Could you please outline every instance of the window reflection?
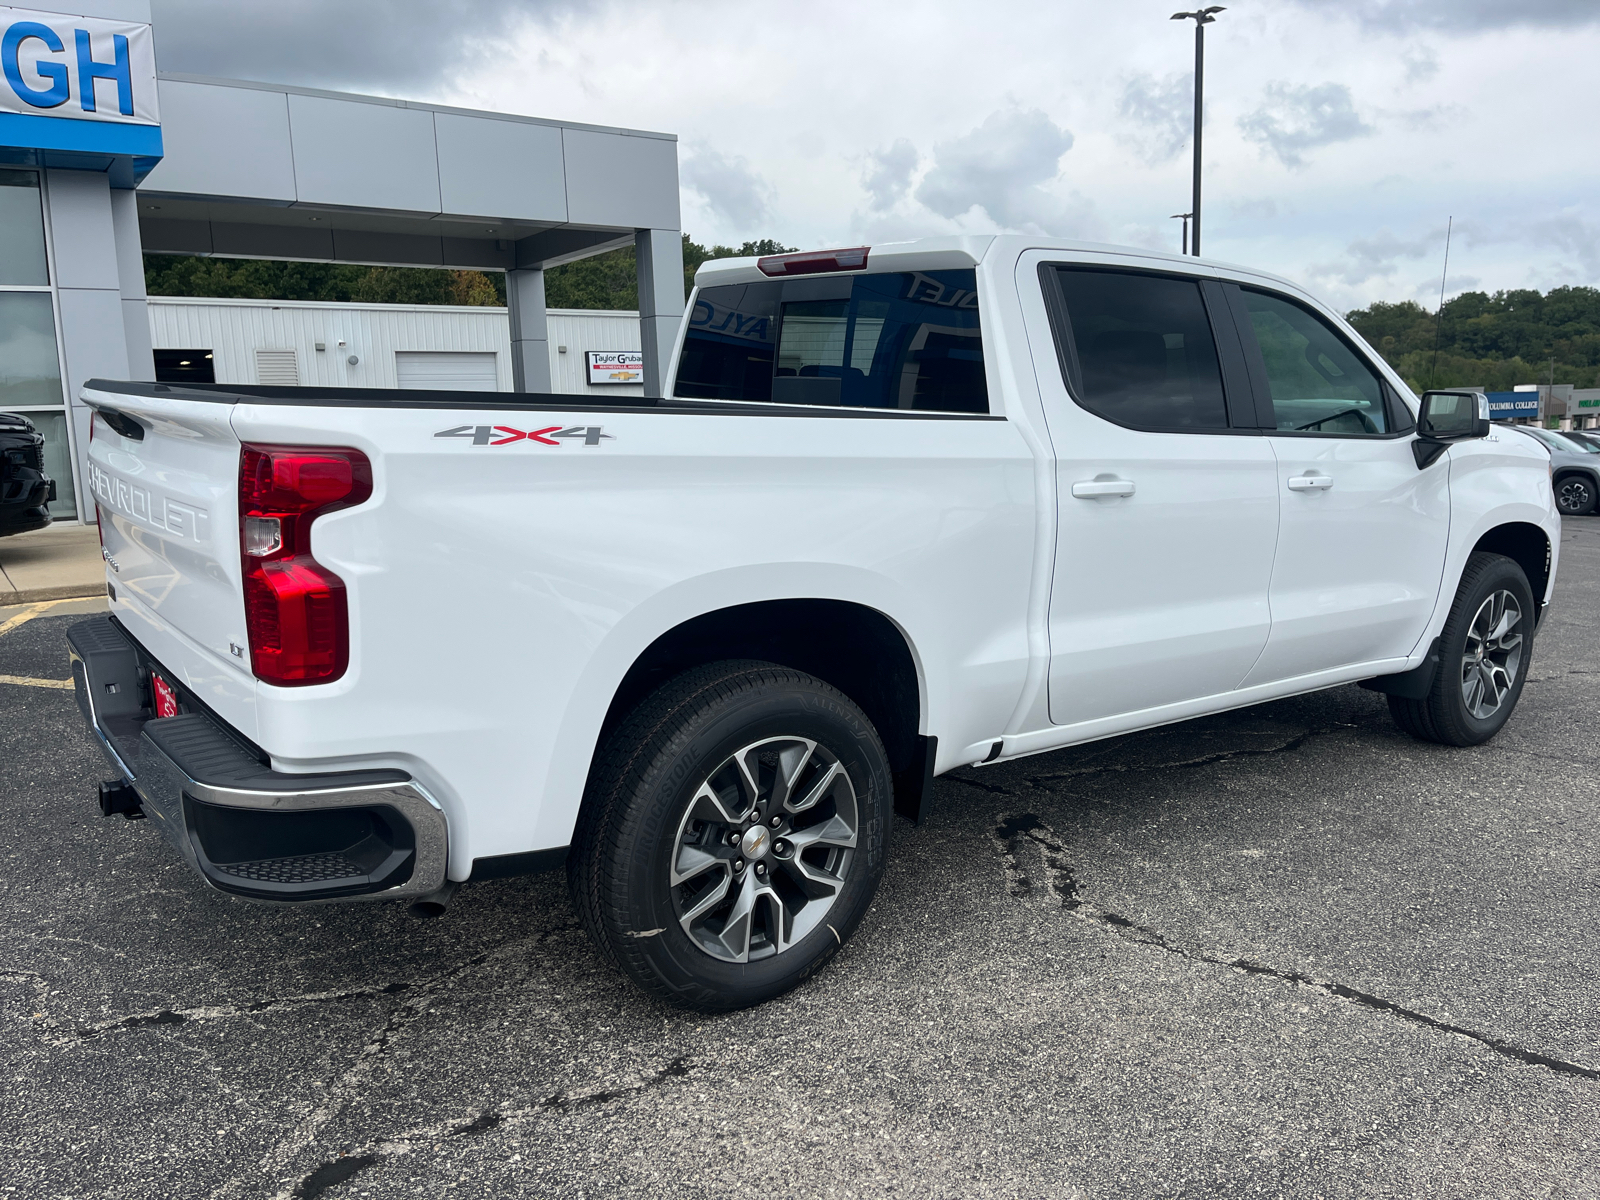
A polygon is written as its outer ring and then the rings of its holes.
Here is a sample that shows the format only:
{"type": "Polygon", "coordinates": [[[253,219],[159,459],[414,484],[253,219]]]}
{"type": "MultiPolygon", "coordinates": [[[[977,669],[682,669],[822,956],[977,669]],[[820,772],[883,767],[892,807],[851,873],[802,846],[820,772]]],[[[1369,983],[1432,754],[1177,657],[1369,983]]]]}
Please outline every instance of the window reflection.
{"type": "Polygon", "coordinates": [[[51,295],[46,292],[0,292],[0,409],[63,404],[51,295]]]}
{"type": "Polygon", "coordinates": [[[49,282],[46,255],[42,210],[37,172],[0,168],[0,286],[47,286],[49,282]]]}
{"type": "Polygon", "coordinates": [[[32,411],[24,414],[44,438],[43,463],[45,472],[56,484],[56,499],[48,504],[48,508],[53,520],[71,520],[76,518],[75,494],[66,416],[64,412],[32,411]]]}

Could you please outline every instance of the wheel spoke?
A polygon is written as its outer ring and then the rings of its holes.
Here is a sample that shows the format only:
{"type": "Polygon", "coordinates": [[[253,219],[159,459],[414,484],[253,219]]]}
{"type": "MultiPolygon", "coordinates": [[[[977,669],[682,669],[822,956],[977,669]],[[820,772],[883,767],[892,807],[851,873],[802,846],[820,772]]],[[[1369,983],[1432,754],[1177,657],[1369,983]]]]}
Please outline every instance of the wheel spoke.
{"type": "Polygon", "coordinates": [[[792,813],[798,813],[814,807],[827,793],[834,783],[844,772],[841,764],[834,762],[826,769],[818,780],[796,804],[785,804],[785,808],[792,813]]]}
{"type": "Polygon", "coordinates": [[[777,777],[774,783],[772,798],[773,809],[786,808],[794,786],[812,759],[816,746],[815,741],[801,740],[779,752],[777,777]]]}
{"type": "Polygon", "coordinates": [[[836,815],[825,822],[800,830],[792,831],[787,840],[794,846],[796,854],[815,845],[825,845],[851,849],[857,845],[856,831],[844,820],[836,815]]]}
{"type": "Polygon", "coordinates": [[[730,812],[719,794],[708,781],[700,786],[692,800],[685,821],[685,829],[692,821],[701,821],[731,824],[736,822],[743,809],[734,812],[730,812]]]}
{"type": "Polygon", "coordinates": [[[1486,715],[1494,711],[1498,706],[1502,697],[1492,666],[1486,662],[1479,665],[1479,672],[1482,683],[1482,694],[1484,698],[1483,712],[1478,715],[1486,715]]]}
{"type": "MultiPolygon", "coordinates": [[[[747,874],[720,931],[709,936],[724,953],[720,956],[742,963],[748,960],[756,899],[758,894],[758,889],[752,874],[747,874]]],[[[685,917],[686,930],[690,918],[685,917]]]]}
{"type": "Polygon", "coordinates": [[[794,916],[779,894],[769,886],[760,889],[759,897],[764,897],[767,908],[768,924],[768,931],[775,949],[775,953],[781,953],[789,948],[793,940],[794,916]]]}
{"type": "Polygon", "coordinates": [[[671,873],[672,886],[677,887],[719,866],[728,866],[726,857],[700,846],[684,845],[679,848],[671,873]]]}
{"type": "Polygon", "coordinates": [[[843,882],[840,877],[803,860],[798,855],[782,864],[782,869],[790,873],[792,882],[804,892],[809,902],[833,896],[843,882]]]}
{"type": "Polygon", "coordinates": [[[1509,635],[1512,629],[1520,620],[1521,615],[1520,611],[1508,605],[1504,605],[1492,631],[1488,638],[1489,642],[1503,647],[1505,638],[1509,635]]]}
{"type": "Polygon", "coordinates": [[[732,756],[745,792],[745,805],[740,811],[741,818],[755,808],[759,802],[761,790],[759,779],[759,760],[752,763],[751,759],[759,754],[761,746],[757,744],[746,748],[732,756]]]}
{"type": "Polygon", "coordinates": [[[731,870],[680,918],[680,922],[687,933],[693,934],[691,927],[696,920],[722,903],[730,890],[732,875],[731,870]]]}
{"type": "Polygon", "coordinates": [[[1511,689],[1511,681],[1506,671],[1497,664],[1486,663],[1486,670],[1494,693],[1495,707],[1498,708],[1508,695],[1511,689]]]}

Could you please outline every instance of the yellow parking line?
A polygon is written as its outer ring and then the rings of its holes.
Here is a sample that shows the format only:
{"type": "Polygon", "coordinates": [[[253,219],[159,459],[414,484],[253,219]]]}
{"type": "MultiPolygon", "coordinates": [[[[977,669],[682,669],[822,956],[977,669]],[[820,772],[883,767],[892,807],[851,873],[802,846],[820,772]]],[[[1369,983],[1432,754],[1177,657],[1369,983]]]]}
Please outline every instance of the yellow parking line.
{"type": "Polygon", "coordinates": [[[43,602],[23,607],[16,615],[0,623],[0,635],[4,635],[15,628],[40,615],[51,606],[51,602],[43,602]]]}
{"type": "Polygon", "coordinates": [[[73,689],[74,685],[73,679],[57,680],[17,676],[0,674],[0,684],[8,684],[56,689],[69,690],[73,689]]]}
{"type": "MultiPolygon", "coordinates": [[[[14,615],[0,622],[0,637],[36,617],[42,616],[59,606],[73,604],[82,604],[87,600],[96,600],[100,597],[70,597],[66,598],[44,601],[21,607],[14,615]]],[[[0,612],[6,612],[5,608],[0,608],[0,612]]]]}

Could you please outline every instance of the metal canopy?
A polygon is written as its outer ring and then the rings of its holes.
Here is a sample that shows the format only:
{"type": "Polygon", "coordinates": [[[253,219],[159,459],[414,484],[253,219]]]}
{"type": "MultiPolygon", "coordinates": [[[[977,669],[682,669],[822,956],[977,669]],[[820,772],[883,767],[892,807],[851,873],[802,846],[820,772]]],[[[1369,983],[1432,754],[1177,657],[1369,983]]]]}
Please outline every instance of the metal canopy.
{"type": "Polygon", "coordinates": [[[669,134],[582,125],[285,86],[164,74],[158,81],[166,156],[139,187],[139,215],[144,248],[151,252],[374,263],[511,269],[569,261],[632,240],[635,230],[679,228],[676,138],[669,134]]]}
{"type": "Polygon", "coordinates": [[[543,279],[526,273],[633,244],[640,254],[640,305],[648,392],[660,395],[660,367],[682,311],[680,226],[675,135],[578,124],[287,86],[166,74],[157,79],[165,157],[137,189],[137,212],[144,252],[380,265],[499,269],[509,273],[518,391],[548,386],[548,368],[539,366],[543,344],[543,279]]]}

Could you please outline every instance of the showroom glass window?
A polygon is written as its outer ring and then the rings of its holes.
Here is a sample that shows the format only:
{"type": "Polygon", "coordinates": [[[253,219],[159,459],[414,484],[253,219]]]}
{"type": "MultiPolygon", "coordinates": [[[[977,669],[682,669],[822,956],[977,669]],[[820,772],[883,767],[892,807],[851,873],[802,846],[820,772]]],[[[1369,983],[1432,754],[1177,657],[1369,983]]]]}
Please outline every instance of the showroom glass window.
{"type": "Polygon", "coordinates": [[[1202,432],[1227,428],[1228,420],[1216,345],[1198,281],[1193,279],[1142,273],[1061,266],[1054,268],[1061,310],[1056,313],[1058,344],[1070,390],[1081,407],[1118,424],[1147,431],[1202,432]]]}
{"type": "Polygon", "coordinates": [[[1243,288],[1243,296],[1264,362],[1276,428],[1279,432],[1350,436],[1380,436],[1391,432],[1384,401],[1385,388],[1376,374],[1334,330],[1304,307],[1278,296],[1243,288]]]}
{"type": "Polygon", "coordinates": [[[988,413],[975,272],[969,269],[819,277],[702,288],[691,311],[673,394],[679,397],[866,408],[891,408],[941,412],[988,413]]]}
{"type": "Polygon", "coordinates": [[[57,500],[50,505],[52,516],[66,520],[75,517],[71,456],[61,375],[39,174],[31,170],[0,167],[0,410],[24,413],[45,437],[45,470],[57,483],[57,500]]]}

